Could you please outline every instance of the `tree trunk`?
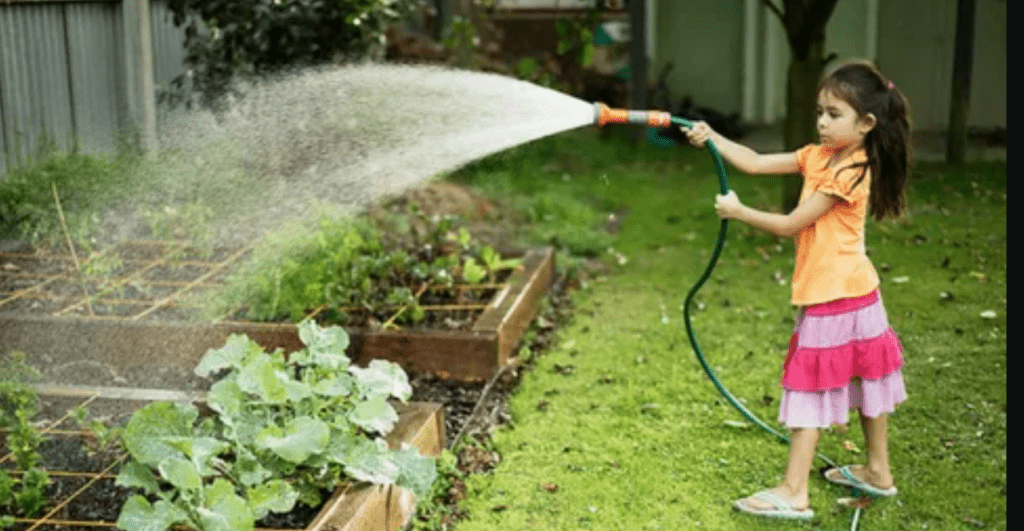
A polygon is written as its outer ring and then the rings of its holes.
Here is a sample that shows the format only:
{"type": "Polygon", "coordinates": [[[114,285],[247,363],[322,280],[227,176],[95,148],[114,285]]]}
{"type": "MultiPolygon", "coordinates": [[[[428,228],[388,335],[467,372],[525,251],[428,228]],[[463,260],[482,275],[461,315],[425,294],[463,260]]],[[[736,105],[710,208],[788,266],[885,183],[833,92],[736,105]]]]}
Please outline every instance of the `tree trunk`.
{"type": "MultiPolygon", "coordinates": [[[[824,70],[824,52],[825,38],[824,31],[818,32],[808,44],[808,50],[801,59],[795,51],[792,55],[787,75],[786,114],[783,128],[784,150],[793,151],[816,141],[816,124],[817,87],[824,70]]],[[[803,180],[800,175],[792,175],[784,177],[782,202],[783,212],[790,212],[798,203],[803,180]]]]}
{"type": "Polygon", "coordinates": [[[455,8],[453,0],[434,0],[434,5],[437,12],[436,18],[436,22],[433,29],[433,38],[439,42],[443,40],[445,31],[451,24],[455,12],[455,8]]]}
{"type": "MultiPolygon", "coordinates": [[[[825,56],[825,32],[828,21],[838,0],[782,0],[782,10],[771,0],[762,0],[763,4],[779,17],[785,29],[791,52],[791,59],[787,74],[786,115],[784,123],[784,149],[792,151],[814,141],[816,136],[816,90],[826,63],[835,55],[825,56]]],[[[783,177],[782,209],[789,213],[798,203],[803,180],[799,175],[783,177]]]]}
{"type": "Polygon", "coordinates": [[[973,60],[975,11],[975,0],[958,0],[953,76],[946,159],[950,164],[961,165],[965,160],[968,131],[967,126],[970,102],[970,90],[973,60]]]}
{"type": "Polygon", "coordinates": [[[629,107],[633,109],[646,109],[648,104],[647,99],[647,77],[648,61],[646,49],[647,34],[646,21],[646,0],[632,0],[627,4],[629,16],[630,32],[629,55],[630,70],[631,74],[629,100],[629,107]]]}
{"type": "MultiPolygon", "coordinates": [[[[627,4],[629,19],[629,57],[630,75],[628,101],[629,108],[640,110],[647,109],[648,103],[647,99],[648,85],[647,77],[648,61],[646,46],[647,37],[646,18],[646,0],[630,0],[627,4]]],[[[634,128],[634,140],[640,144],[646,141],[646,128],[634,128]]]]}

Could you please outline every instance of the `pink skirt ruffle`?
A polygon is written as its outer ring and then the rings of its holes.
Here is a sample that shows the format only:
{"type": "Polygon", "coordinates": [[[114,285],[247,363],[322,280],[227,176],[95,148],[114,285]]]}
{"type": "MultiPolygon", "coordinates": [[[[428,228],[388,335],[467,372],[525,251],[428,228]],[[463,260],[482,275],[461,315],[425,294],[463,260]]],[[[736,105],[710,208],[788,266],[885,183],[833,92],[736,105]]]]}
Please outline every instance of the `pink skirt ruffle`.
{"type": "Polygon", "coordinates": [[[867,295],[807,307],[791,339],[781,381],[783,387],[790,390],[820,391],[838,388],[846,385],[855,377],[871,380],[876,380],[902,367],[902,345],[889,325],[885,311],[877,290],[867,295]]]}
{"type": "Polygon", "coordinates": [[[846,386],[825,391],[796,391],[784,389],[781,397],[778,421],[788,428],[826,428],[833,425],[841,425],[849,423],[849,410],[858,407],[863,415],[873,418],[896,411],[896,405],[906,400],[906,393],[901,371],[896,371],[877,380],[854,380],[846,386]]]}
{"type": "Polygon", "coordinates": [[[864,415],[873,417],[894,411],[896,405],[907,398],[900,368],[903,364],[901,344],[890,326],[879,293],[875,291],[867,295],[811,306],[804,311],[793,334],[781,381],[784,390],[780,406],[779,421],[789,427],[821,427],[848,423],[848,409],[859,407],[864,415]]]}

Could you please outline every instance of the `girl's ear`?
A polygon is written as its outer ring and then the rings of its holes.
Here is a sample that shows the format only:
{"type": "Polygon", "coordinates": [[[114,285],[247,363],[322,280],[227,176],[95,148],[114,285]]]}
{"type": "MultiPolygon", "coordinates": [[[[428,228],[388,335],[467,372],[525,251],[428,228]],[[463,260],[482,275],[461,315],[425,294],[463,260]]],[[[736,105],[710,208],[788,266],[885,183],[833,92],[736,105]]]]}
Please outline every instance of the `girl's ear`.
{"type": "Polygon", "coordinates": [[[865,135],[873,129],[877,124],[877,119],[873,113],[868,113],[858,118],[860,130],[862,135],[865,135]]]}

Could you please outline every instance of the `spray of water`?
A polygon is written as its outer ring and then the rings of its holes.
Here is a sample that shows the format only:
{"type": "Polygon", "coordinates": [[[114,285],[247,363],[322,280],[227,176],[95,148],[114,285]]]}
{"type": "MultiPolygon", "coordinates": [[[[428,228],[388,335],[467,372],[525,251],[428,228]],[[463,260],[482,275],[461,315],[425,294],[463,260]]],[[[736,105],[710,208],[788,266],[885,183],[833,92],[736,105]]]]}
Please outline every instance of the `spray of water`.
{"type": "Polygon", "coordinates": [[[415,183],[448,172],[477,159],[548,135],[589,124],[593,121],[593,104],[531,83],[500,75],[430,66],[363,64],[314,69],[241,87],[242,96],[223,114],[177,111],[166,116],[159,137],[164,159],[152,172],[160,175],[153,181],[163,183],[161,197],[181,202],[200,202],[214,211],[216,242],[235,245],[249,243],[265,231],[325,206],[350,214],[383,195],[396,193],[415,183]]]}

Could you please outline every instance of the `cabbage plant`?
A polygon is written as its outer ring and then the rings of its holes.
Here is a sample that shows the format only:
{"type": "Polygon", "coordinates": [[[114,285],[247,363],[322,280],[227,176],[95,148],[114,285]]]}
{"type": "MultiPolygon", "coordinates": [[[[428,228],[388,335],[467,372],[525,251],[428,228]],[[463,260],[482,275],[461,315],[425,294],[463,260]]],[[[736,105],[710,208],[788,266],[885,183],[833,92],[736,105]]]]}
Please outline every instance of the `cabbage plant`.
{"type": "Polygon", "coordinates": [[[242,531],[254,529],[255,522],[268,514],[290,512],[298,502],[315,507],[340,483],[350,480],[402,485],[420,497],[428,491],[436,476],[435,459],[408,445],[390,451],[384,439],[399,418],[389,400],[407,401],[412,392],[405,372],[395,363],[375,359],[364,368],[352,365],[344,353],[350,339],[341,327],[322,328],[309,319],[297,327],[305,348],[286,356],[282,350],[268,352],[246,336],[232,334],[222,348],[209,350],[194,371],[197,375],[213,380],[205,402],[213,414],[202,415],[195,405],[156,401],[136,411],[124,429],[123,443],[131,457],[117,476],[117,484],[142,491],[126,500],[117,522],[118,529],[136,531],[164,531],[178,525],[204,531],[242,531]]]}

